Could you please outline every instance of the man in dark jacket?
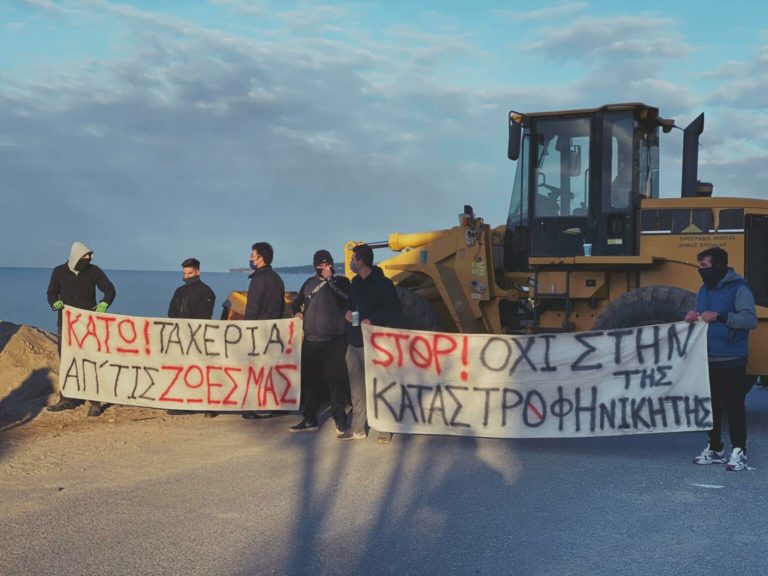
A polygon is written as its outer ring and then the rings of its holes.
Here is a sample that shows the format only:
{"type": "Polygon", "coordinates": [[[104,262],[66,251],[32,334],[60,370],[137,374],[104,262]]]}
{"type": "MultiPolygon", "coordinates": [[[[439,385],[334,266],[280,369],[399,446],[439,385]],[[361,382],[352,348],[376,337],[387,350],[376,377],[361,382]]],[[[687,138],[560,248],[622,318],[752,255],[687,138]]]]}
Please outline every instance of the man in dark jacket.
{"type": "MultiPolygon", "coordinates": [[[[200,279],[200,261],[194,258],[190,258],[181,263],[184,284],[176,289],[169,305],[168,316],[172,318],[201,319],[212,319],[215,303],[215,292],[200,279]]],[[[167,410],[166,414],[174,416],[194,413],[186,410],[167,410]]],[[[216,417],[217,413],[208,410],[204,415],[208,418],[216,417]]]]}
{"type": "Polygon", "coordinates": [[[290,428],[290,432],[314,431],[318,429],[318,414],[325,387],[330,399],[331,412],[339,435],[346,431],[347,376],[345,366],[346,341],[344,311],[350,288],[350,281],[345,276],[336,276],[332,256],[327,250],[317,250],[312,261],[317,273],[303,283],[292,304],[292,311],[295,317],[302,318],[304,337],[302,344],[301,381],[306,393],[306,398],[302,421],[290,428]]]}
{"type": "Polygon", "coordinates": [[[168,315],[171,318],[212,319],[215,303],[215,294],[210,287],[203,282],[200,277],[200,262],[194,258],[188,258],[181,264],[182,268],[184,285],[176,289],[169,306],[168,315]]]}
{"type": "MultiPolygon", "coordinates": [[[[275,320],[283,317],[284,299],[284,284],[280,276],[272,269],[271,265],[273,258],[273,248],[269,243],[259,242],[252,245],[252,250],[250,260],[250,267],[255,271],[249,276],[250,280],[244,316],[244,320],[275,320]]],[[[273,415],[271,411],[252,412],[244,412],[242,417],[248,419],[269,417],[273,415]]]]}
{"type": "Polygon", "coordinates": [[[727,470],[740,471],[747,468],[746,444],[747,437],[745,401],[746,391],[746,371],[749,331],[757,326],[754,297],[745,280],[728,266],[728,253],[721,248],[713,247],[698,254],[699,271],[704,283],[699,290],[696,310],[689,311],[685,321],[694,322],[700,320],[708,323],[707,342],[713,425],[707,446],[693,461],[697,464],[725,463],[724,447],[721,438],[721,427],[724,403],[727,416],[732,450],[726,466],[727,470]]]}
{"type": "MultiPolygon", "coordinates": [[[[363,340],[360,324],[373,324],[379,326],[398,326],[402,312],[400,302],[393,283],[378,266],[373,266],[373,251],[367,244],[361,244],[354,247],[349,267],[357,274],[352,280],[345,318],[348,323],[347,330],[348,342],[346,361],[351,391],[353,416],[351,425],[348,431],[338,437],[341,439],[365,439],[367,418],[366,409],[366,390],[363,340]]],[[[390,442],[392,437],[390,433],[380,432],[376,441],[385,444],[390,442]]]]}
{"type": "MultiPolygon", "coordinates": [[[[112,303],[116,295],[115,288],[106,275],[100,268],[92,264],[93,251],[81,242],[73,242],[68,261],[54,268],[52,272],[47,292],[47,299],[51,309],[58,312],[57,324],[59,339],[59,354],[61,350],[62,310],[65,305],[88,310],[94,310],[103,314],[112,303]],[[96,287],[102,292],[102,298],[97,305],[96,298],[96,287]]],[[[61,393],[60,399],[56,404],[48,407],[50,412],[72,409],[82,404],[82,400],[67,398],[61,393]]],[[[100,402],[90,402],[88,416],[99,416],[101,412],[100,402]]]]}
{"type": "Polygon", "coordinates": [[[250,265],[254,272],[249,276],[250,280],[244,317],[245,320],[266,320],[279,319],[283,317],[284,298],[284,284],[281,278],[272,268],[273,250],[271,245],[265,242],[253,243],[250,261],[250,265]]]}

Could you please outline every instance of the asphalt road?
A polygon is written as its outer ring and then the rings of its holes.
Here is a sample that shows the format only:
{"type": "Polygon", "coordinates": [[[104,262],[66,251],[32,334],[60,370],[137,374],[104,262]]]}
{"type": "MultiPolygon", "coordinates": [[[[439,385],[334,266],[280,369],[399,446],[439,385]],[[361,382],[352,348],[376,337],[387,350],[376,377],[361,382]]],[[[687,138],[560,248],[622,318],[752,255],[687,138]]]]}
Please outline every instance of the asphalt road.
{"type": "Polygon", "coordinates": [[[285,428],[297,420],[293,416],[253,422],[227,415],[209,421],[194,415],[181,422],[134,422],[129,429],[111,430],[102,421],[77,433],[44,440],[9,440],[0,454],[0,575],[96,575],[143,574],[194,575],[448,574],[591,575],[597,574],[688,575],[762,575],[768,573],[768,402],[768,390],[754,389],[748,398],[750,472],[730,473],[721,466],[694,466],[690,460],[707,442],[702,433],[664,434],[614,438],[519,441],[397,435],[390,446],[377,446],[375,438],[341,443],[329,423],[317,433],[289,434],[285,428]],[[52,451],[60,456],[57,465],[45,465],[52,451]],[[108,452],[99,449],[100,441],[110,443],[108,452]]]}

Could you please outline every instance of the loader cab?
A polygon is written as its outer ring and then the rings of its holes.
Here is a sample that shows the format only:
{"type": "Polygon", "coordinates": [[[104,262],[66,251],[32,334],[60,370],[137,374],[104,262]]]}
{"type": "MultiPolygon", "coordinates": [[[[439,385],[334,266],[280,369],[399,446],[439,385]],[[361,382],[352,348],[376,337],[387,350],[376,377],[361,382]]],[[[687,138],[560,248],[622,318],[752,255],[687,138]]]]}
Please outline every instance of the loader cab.
{"type": "Polygon", "coordinates": [[[509,157],[518,161],[505,239],[505,270],[526,270],[529,256],[582,256],[584,243],[591,243],[594,256],[622,256],[638,254],[637,218],[641,198],[658,198],[658,129],[660,122],[657,109],[640,104],[605,105],[599,109],[521,115],[510,113],[510,134],[509,157]]]}

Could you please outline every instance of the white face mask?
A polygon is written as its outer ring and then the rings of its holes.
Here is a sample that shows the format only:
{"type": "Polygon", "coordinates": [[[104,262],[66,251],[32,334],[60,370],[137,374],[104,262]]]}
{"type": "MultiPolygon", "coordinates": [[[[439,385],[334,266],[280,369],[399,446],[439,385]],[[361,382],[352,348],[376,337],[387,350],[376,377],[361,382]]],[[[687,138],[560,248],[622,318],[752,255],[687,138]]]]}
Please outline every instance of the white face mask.
{"type": "Polygon", "coordinates": [[[356,274],[359,273],[360,267],[355,258],[350,259],[350,268],[352,272],[356,274]]]}

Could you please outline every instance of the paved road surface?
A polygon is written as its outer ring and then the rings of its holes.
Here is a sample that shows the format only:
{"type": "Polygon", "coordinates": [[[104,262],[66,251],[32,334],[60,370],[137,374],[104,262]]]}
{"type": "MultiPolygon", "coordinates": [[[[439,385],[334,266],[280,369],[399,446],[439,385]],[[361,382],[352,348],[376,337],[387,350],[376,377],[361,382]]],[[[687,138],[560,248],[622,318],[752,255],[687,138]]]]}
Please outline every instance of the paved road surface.
{"type": "MultiPolygon", "coordinates": [[[[197,416],[123,422],[119,408],[109,424],[109,413],[76,429],[40,437],[18,427],[0,438],[0,575],[273,575],[367,574],[548,575],[638,574],[647,575],[768,575],[768,390],[754,389],[749,398],[751,472],[729,473],[720,466],[695,466],[689,461],[707,442],[702,434],[686,433],[599,439],[514,441],[436,437],[396,437],[391,447],[378,446],[372,436],[364,442],[339,442],[328,423],[319,433],[289,434],[285,428],[297,420],[292,415],[254,423],[229,414],[209,421],[197,416]]],[[[57,415],[43,414],[37,420],[55,424],[57,415]]]]}

